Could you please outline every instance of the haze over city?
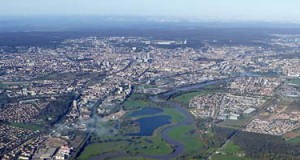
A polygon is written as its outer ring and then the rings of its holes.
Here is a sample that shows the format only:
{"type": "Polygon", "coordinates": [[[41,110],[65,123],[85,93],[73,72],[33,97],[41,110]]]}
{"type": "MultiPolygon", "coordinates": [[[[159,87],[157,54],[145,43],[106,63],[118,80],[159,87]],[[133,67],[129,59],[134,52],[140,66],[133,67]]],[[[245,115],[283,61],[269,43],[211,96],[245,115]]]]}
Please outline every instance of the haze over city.
{"type": "Polygon", "coordinates": [[[272,21],[295,22],[300,22],[300,9],[299,11],[300,1],[294,0],[253,0],[249,1],[239,0],[163,0],[42,0],[21,0],[0,0],[0,16],[38,16],[45,15],[52,16],[56,15],[63,16],[85,15],[116,16],[157,16],[186,17],[191,17],[206,20],[232,20],[255,21],[272,21]]]}
{"type": "Polygon", "coordinates": [[[172,160],[300,160],[300,9],[300,1],[291,0],[98,0],[0,0],[0,160],[172,160]]]}

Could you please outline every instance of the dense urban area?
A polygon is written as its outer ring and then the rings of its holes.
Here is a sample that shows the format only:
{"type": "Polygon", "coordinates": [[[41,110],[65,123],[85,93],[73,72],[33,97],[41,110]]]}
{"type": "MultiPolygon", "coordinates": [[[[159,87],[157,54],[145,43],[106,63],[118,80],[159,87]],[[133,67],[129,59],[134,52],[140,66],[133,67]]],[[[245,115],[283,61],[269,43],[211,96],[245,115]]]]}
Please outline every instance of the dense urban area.
{"type": "Polygon", "coordinates": [[[193,47],[194,42],[187,39],[163,39],[150,37],[92,36],[77,38],[67,38],[54,47],[32,46],[0,46],[0,156],[2,160],[20,159],[24,160],[65,159],[177,159],[210,159],[214,160],[229,159],[299,159],[300,137],[300,53],[300,35],[280,34],[270,34],[266,39],[247,44],[229,44],[213,40],[201,41],[201,46],[193,47]]]}

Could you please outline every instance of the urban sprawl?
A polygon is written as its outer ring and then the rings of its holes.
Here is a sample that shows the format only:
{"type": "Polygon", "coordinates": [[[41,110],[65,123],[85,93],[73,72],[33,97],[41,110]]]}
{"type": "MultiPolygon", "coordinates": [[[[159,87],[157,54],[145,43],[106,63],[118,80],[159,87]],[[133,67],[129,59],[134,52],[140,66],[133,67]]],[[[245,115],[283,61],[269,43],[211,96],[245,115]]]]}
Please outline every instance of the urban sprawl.
{"type": "Polygon", "coordinates": [[[7,46],[0,47],[0,91],[1,95],[0,122],[0,159],[72,159],[86,140],[86,133],[96,130],[93,121],[104,123],[108,121],[117,121],[127,113],[121,106],[135,89],[145,94],[157,94],[181,87],[215,80],[228,79],[223,91],[210,93],[193,97],[188,104],[187,108],[195,119],[212,119],[206,126],[210,127],[224,121],[238,121],[245,118],[248,122],[242,129],[244,131],[279,136],[290,133],[300,128],[300,110],[293,104],[298,101],[300,84],[300,58],[298,52],[300,45],[300,36],[290,35],[272,35],[265,46],[253,45],[215,45],[210,41],[203,42],[203,46],[196,48],[189,46],[189,40],[160,40],[151,38],[135,37],[88,37],[77,39],[67,39],[55,48],[30,47],[18,46],[14,53],[7,53],[7,46]],[[39,129],[40,126],[49,126],[46,130],[39,129]],[[47,113],[58,113],[57,117],[47,113]],[[66,106],[66,110],[61,109],[60,105],[66,106]]]}

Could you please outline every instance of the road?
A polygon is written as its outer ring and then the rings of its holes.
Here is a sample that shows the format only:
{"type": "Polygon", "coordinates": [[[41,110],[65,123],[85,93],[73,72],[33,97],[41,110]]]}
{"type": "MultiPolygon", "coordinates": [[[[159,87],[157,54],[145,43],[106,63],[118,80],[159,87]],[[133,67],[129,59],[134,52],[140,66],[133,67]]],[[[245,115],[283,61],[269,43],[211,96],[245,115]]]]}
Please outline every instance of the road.
{"type": "Polygon", "coordinates": [[[211,153],[208,157],[207,160],[211,160],[212,158],[216,153],[217,152],[222,150],[233,138],[234,137],[239,134],[239,133],[243,131],[250,122],[255,119],[264,111],[265,111],[266,108],[270,106],[270,103],[273,103],[276,99],[276,97],[269,100],[268,100],[256,114],[250,118],[249,119],[245,124],[246,125],[241,126],[232,136],[228,138],[224,144],[215,152],[211,153]]]}

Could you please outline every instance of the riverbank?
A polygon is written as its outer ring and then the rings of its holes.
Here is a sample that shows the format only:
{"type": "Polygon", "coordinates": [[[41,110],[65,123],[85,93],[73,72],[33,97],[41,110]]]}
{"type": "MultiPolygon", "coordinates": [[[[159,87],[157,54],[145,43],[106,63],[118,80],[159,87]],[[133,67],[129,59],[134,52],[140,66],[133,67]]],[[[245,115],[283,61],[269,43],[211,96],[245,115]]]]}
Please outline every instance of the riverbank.
{"type": "MultiPolygon", "coordinates": [[[[136,121],[140,118],[149,118],[160,115],[164,115],[172,117],[171,120],[172,124],[167,124],[156,129],[152,136],[131,136],[121,135],[114,137],[102,137],[98,143],[93,143],[86,147],[83,154],[78,158],[82,160],[89,159],[114,159],[124,157],[140,157],[152,159],[172,159],[184,156],[189,157],[193,155],[196,155],[199,150],[204,150],[206,147],[202,136],[198,133],[195,121],[189,111],[182,104],[172,100],[163,98],[170,95],[170,93],[174,94],[179,93],[202,89],[206,86],[224,83],[230,80],[226,79],[224,80],[218,80],[195,85],[196,86],[188,86],[185,88],[176,89],[166,93],[149,97],[147,99],[149,105],[163,109],[163,113],[157,113],[139,116],[134,118],[136,121]]],[[[127,116],[131,114],[135,111],[139,111],[143,108],[147,106],[145,102],[140,103],[138,98],[137,101],[129,101],[128,108],[131,108],[130,104],[134,105],[136,109],[128,113],[127,116]]]]}

